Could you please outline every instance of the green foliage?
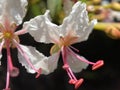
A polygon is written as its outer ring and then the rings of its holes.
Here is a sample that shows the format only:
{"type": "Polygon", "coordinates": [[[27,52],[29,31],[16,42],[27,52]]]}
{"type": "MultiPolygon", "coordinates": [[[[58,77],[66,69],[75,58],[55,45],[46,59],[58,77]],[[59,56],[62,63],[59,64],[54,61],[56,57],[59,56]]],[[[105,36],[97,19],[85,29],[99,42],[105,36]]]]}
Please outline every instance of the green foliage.
{"type": "Polygon", "coordinates": [[[78,1],[85,2],[86,4],[87,0],[80,0],[78,1]]]}
{"type": "Polygon", "coordinates": [[[60,12],[62,8],[62,0],[47,0],[47,6],[51,13],[52,17],[54,17],[56,13],[60,12]]]}

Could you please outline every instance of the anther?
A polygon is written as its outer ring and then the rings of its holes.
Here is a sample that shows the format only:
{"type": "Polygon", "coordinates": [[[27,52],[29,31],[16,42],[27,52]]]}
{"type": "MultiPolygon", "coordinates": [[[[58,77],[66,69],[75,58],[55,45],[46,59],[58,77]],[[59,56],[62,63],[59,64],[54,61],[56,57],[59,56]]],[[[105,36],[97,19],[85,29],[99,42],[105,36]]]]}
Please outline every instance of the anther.
{"type": "Polygon", "coordinates": [[[37,74],[35,78],[37,78],[41,75],[42,69],[40,68],[37,72],[37,74]]]}
{"type": "Polygon", "coordinates": [[[76,80],[72,79],[70,79],[69,82],[69,84],[75,84],[76,82],[76,80]]]}
{"type": "Polygon", "coordinates": [[[76,81],[75,85],[75,89],[78,89],[76,88],[80,87],[84,80],[85,79],[81,78],[80,79],[76,81]]]}
{"type": "Polygon", "coordinates": [[[11,67],[13,68],[10,70],[9,69],[10,75],[10,76],[15,77],[19,75],[19,69],[15,67],[11,67]]]}
{"type": "Polygon", "coordinates": [[[97,61],[92,67],[92,70],[95,70],[99,68],[104,65],[104,61],[102,60],[97,61]]]}

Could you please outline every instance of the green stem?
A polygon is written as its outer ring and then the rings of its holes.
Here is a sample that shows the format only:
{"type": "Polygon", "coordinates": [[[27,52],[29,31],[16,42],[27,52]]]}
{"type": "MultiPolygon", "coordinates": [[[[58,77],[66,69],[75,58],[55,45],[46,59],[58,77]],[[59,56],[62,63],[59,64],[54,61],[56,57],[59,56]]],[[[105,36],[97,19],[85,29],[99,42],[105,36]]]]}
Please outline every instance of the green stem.
{"type": "Polygon", "coordinates": [[[120,28],[120,23],[103,23],[105,22],[101,23],[103,22],[98,22],[94,27],[95,30],[98,30],[103,31],[110,26],[114,26],[115,27],[120,28]]]}

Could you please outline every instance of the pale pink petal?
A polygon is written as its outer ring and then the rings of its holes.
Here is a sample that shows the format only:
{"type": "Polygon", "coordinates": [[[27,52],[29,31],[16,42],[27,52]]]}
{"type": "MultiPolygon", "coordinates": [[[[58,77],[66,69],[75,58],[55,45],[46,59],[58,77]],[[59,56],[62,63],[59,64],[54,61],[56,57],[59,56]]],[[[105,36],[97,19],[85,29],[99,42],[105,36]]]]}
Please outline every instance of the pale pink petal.
{"type": "MultiPolygon", "coordinates": [[[[69,63],[71,70],[72,68],[72,71],[76,73],[77,72],[83,71],[82,70],[87,68],[88,64],[79,60],[79,59],[69,54],[68,53],[67,59],[68,57],[67,61],[68,59],[68,65],[69,63]]],[[[85,57],[80,57],[83,58],[85,57]]]]}
{"type": "Polygon", "coordinates": [[[5,16],[9,17],[9,18],[11,22],[15,22],[17,24],[21,24],[24,17],[26,13],[26,7],[28,3],[27,4],[27,0],[0,0],[0,16],[4,16],[2,17],[0,17],[0,19],[1,19],[5,16]]]}
{"type": "Polygon", "coordinates": [[[48,72],[45,73],[48,74],[54,71],[57,67],[58,62],[60,54],[59,52],[57,53],[56,53],[48,57],[48,59],[43,62],[46,63],[48,67],[48,72]]]}
{"type": "Polygon", "coordinates": [[[24,28],[28,30],[29,33],[33,36],[36,41],[41,42],[47,43],[51,43],[53,39],[58,40],[59,36],[58,28],[59,30],[58,26],[52,23],[51,22],[49,19],[49,13],[48,9],[44,15],[41,15],[34,18],[29,21],[24,23],[23,28],[24,30],[24,28]]]}
{"type": "MultiPolygon", "coordinates": [[[[35,68],[37,69],[41,68],[42,70],[42,74],[49,74],[49,73],[54,71],[55,68],[56,70],[58,58],[55,58],[59,55],[55,54],[53,56],[47,57],[45,56],[41,53],[37,51],[34,47],[28,46],[20,45],[26,54],[29,58],[29,59],[35,68]]],[[[20,62],[24,67],[25,65],[25,69],[26,68],[28,72],[32,73],[36,73],[35,72],[29,65],[26,61],[24,57],[22,56],[20,52],[18,52],[19,63],[20,62]]]]}
{"type": "Polygon", "coordinates": [[[86,40],[91,32],[92,32],[94,24],[96,23],[96,20],[93,20],[90,24],[89,21],[88,12],[86,10],[86,4],[84,3],[82,3],[78,1],[77,4],[76,2],[72,8],[72,10],[68,16],[63,20],[63,24],[61,26],[61,32],[63,35],[64,37],[68,31],[69,33],[69,30],[72,30],[77,34],[75,35],[79,37],[78,42],[80,42],[86,40]]]}

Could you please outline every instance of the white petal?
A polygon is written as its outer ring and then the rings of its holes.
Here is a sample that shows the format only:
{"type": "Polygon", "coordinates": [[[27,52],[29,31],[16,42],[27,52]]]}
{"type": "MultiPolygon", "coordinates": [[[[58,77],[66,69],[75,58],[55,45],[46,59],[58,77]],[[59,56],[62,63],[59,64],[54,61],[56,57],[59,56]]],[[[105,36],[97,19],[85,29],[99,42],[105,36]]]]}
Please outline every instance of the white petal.
{"type": "Polygon", "coordinates": [[[56,53],[46,59],[41,61],[44,63],[37,63],[38,66],[41,64],[42,67],[47,66],[45,68],[41,68],[44,70],[42,70],[42,74],[48,74],[53,72],[57,67],[58,62],[59,58],[59,53],[56,53]]]}
{"type": "MultiPolygon", "coordinates": [[[[68,65],[69,63],[71,70],[72,68],[72,71],[76,73],[82,71],[82,70],[87,68],[88,64],[84,62],[83,62],[69,54],[68,55],[67,59],[68,57],[67,61],[68,59],[68,65]]],[[[83,58],[85,57],[80,57],[83,58]]]]}
{"type": "Polygon", "coordinates": [[[95,23],[92,23],[96,21],[95,20],[93,21],[89,24],[88,12],[86,10],[86,5],[84,2],[82,5],[82,3],[78,1],[75,5],[74,3],[74,7],[73,5],[72,10],[69,15],[70,16],[67,16],[64,20],[62,25],[61,26],[62,30],[61,28],[61,32],[64,36],[68,31],[69,33],[69,30],[74,30],[76,32],[76,36],[80,37],[79,38],[79,42],[82,41],[86,40],[91,32],[95,23]]]}
{"type": "MultiPolygon", "coordinates": [[[[57,54],[54,55],[49,57],[45,57],[43,54],[38,52],[35,48],[30,46],[26,46],[20,45],[24,51],[25,53],[28,57],[31,62],[36,69],[37,69],[41,68],[42,70],[42,74],[48,74],[52,72],[56,69],[57,65],[58,58],[56,58],[56,56],[57,54]]],[[[29,65],[26,61],[24,57],[23,58],[23,54],[22,56],[20,52],[18,52],[19,63],[20,62],[24,67],[25,65],[25,69],[26,68],[28,72],[32,73],[36,73],[35,72],[29,65]]]]}
{"type": "Polygon", "coordinates": [[[27,28],[28,32],[33,36],[35,40],[39,42],[50,43],[52,42],[52,39],[58,39],[59,34],[58,30],[58,26],[52,23],[51,22],[49,19],[49,12],[48,9],[44,15],[42,15],[38,16],[32,19],[28,22],[25,22],[23,26],[23,28],[27,28]]]}
{"type": "MultiPolygon", "coordinates": [[[[2,16],[7,15],[8,19],[9,18],[11,22],[15,22],[17,24],[21,24],[24,17],[26,13],[26,8],[24,7],[26,7],[28,3],[27,4],[27,0],[0,0],[0,16],[4,15],[2,16]]],[[[2,20],[2,17],[1,18],[2,20]]]]}
{"type": "MultiPolygon", "coordinates": [[[[3,39],[0,44],[0,60],[2,57],[2,49],[5,41],[3,39]]],[[[1,64],[1,59],[0,61],[0,66],[1,64]]]]}

